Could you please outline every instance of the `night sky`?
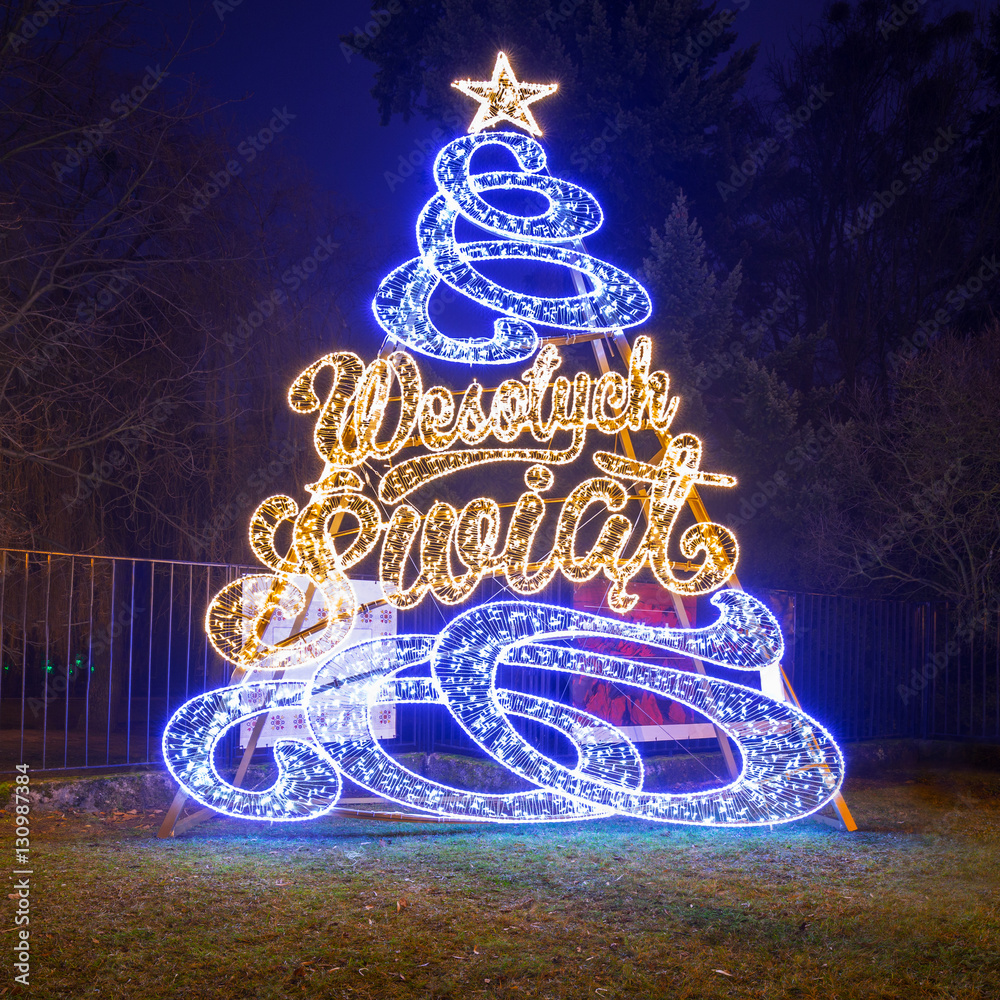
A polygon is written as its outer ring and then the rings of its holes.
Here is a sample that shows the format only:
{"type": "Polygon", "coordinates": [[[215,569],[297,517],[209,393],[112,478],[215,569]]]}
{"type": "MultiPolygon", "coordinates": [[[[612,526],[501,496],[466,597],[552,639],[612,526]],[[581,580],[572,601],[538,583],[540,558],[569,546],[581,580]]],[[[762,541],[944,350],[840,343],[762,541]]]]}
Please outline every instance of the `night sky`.
{"type": "MultiPolygon", "coordinates": [[[[202,42],[218,37],[216,44],[186,59],[178,72],[188,72],[203,80],[213,98],[240,102],[232,111],[238,123],[255,132],[270,118],[272,107],[286,108],[297,116],[280,138],[282,147],[306,162],[322,184],[341,195],[352,209],[369,221],[385,254],[385,271],[412,255],[415,219],[426,198],[426,186],[413,176],[390,192],[385,176],[421,140],[429,140],[434,126],[416,117],[405,125],[398,115],[388,127],[379,124],[376,102],[370,95],[375,70],[373,64],[359,54],[346,59],[338,38],[369,21],[371,5],[363,0],[344,0],[322,5],[304,0],[289,0],[278,8],[243,0],[239,5],[220,20],[209,4],[199,23],[198,40],[202,42]]],[[[788,34],[818,19],[824,0],[751,0],[733,21],[740,47],[762,42],[751,85],[763,86],[767,51],[786,49],[788,34]]],[[[495,52],[469,53],[469,74],[488,76],[495,59],[495,52]]],[[[159,0],[168,17],[177,18],[176,6],[168,0],[159,0]]],[[[550,104],[545,114],[557,114],[559,109],[550,104]]],[[[738,12],[745,0],[730,4],[738,12]]],[[[476,108],[470,100],[469,121],[476,108]]]]}

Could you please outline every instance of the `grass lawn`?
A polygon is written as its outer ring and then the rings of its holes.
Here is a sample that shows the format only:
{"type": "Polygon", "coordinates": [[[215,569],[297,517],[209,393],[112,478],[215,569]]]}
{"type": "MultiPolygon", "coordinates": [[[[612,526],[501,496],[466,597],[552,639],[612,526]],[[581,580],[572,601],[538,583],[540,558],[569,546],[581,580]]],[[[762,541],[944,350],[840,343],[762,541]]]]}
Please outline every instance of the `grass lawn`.
{"type": "MultiPolygon", "coordinates": [[[[623,998],[1000,998],[1000,773],[927,771],[849,782],[845,793],[862,831],[846,835],[812,821],[750,831],[707,830],[620,820],[541,826],[413,826],[338,819],[286,825],[214,820],[173,841],[155,840],[159,815],[43,817],[33,818],[32,965],[30,995],[34,997],[224,998],[333,997],[364,998],[568,997],[623,998]]],[[[8,978],[0,986],[0,996],[28,992],[8,978]]],[[[12,844],[12,816],[0,816],[12,844]]]]}

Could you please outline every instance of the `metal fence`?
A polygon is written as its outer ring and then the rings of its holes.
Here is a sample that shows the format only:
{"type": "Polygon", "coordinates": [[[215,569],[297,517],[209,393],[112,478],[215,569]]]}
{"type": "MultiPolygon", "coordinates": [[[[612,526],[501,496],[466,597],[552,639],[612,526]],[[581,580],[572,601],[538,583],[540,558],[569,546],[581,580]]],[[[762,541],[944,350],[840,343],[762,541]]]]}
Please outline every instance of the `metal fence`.
{"type": "Polygon", "coordinates": [[[992,633],[957,634],[947,604],[867,600],[827,595],[774,593],[770,599],[781,620],[788,641],[784,668],[803,706],[843,741],[896,737],[990,741],[1000,740],[1000,627],[992,633]]]}
{"type": "MultiPolygon", "coordinates": [[[[158,762],[162,729],[172,712],[195,694],[227,683],[231,669],[212,649],[204,632],[204,615],[211,596],[248,568],[234,565],[128,559],[0,549],[0,771],[9,771],[20,761],[45,770],[113,767],[158,762]]],[[[947,606],[775,592],[769,596],[788,640],[784,668],[803,706],[843,741],[893,737],[1000,740],[1000,635],[977,634],[959,641],[952,631],[947,606]]],[[[447,712],[401,707],[394,744],[397,750],[471,750],[471,743],[447,712]]],[[[444,621],[443,610],[428,602],[399,618],[402,631],[436,632],[444,621]]],[[[513,687],[558,699],[552,672],[538,671],[510,680],[513,687]]],[[[537,723],[524,722],[526,736],[550,754],[565,752],[561,737],[537,723]]],[[[572,603],[572,589],[566,583],[541,596],[552,603],[572,603]]],[[[499,583],[484,580],[479,600],[503,596],[499,583]]]]}
{"type": "Polygon", "coordinates": [[[205,610],[212,595],[246,569],[226,565],[73,555],[0,549],[0,750],[5,771],[22,761],[40,769],[102,768],[151,762],[160,758],[160,736],[169,715],[189,697],[227,682],[231,671],[208,643],[204,628],[205,610]]]}

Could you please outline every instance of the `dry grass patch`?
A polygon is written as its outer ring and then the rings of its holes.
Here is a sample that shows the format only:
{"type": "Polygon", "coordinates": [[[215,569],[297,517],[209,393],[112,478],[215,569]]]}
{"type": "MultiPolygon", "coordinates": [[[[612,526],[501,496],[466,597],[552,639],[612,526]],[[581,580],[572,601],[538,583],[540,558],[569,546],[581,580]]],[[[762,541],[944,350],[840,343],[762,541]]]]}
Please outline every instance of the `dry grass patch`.
{"type": "Polygon", "coordinates": [[[344,820],[265,826],[217,819],[174,841],[153,840],[159,815],[38,818],[33,839],[34,868],[32,993],[34,997],[222,998],[328,997],[385,1000],[407,997],[690,998],[962,998],[1000,997],[1000,835],[1000,774],[928,772],[849,784],[848,797],[863,832],[849,836],[811,822],[747,832],[691,829],[622,820],[541,826],[419,827],[344,820]]]}

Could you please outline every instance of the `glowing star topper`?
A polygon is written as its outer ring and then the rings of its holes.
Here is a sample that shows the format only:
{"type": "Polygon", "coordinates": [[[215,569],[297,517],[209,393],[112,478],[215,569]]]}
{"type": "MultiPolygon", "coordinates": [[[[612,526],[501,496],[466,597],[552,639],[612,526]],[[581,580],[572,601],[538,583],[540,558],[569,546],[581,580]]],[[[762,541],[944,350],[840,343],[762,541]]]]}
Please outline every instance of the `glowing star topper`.
{"type": "Polygon", "coordinates": [[[528,106],[532,103],[558,90],[558,84],[527,84],[518,81],[505,54],[500,51],[494,69],[492,79],[488,81],[463,80],[454,82],[452,86],[478,101],[480,106],[469,128],[469,133],[476,133],[503,122],[508,122],[538,137],[542,134],[528,106]]]}

